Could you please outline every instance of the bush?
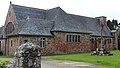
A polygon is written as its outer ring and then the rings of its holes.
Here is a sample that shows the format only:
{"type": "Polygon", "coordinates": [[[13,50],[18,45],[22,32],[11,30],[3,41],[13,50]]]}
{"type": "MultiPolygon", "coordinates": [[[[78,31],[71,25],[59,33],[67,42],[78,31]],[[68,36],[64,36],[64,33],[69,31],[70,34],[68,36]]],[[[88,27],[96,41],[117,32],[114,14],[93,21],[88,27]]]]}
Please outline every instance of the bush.
{"type": "Polygon", "coordinates": [[[0,51],[0,55],[3,55],[3,53],[4,52],[0,51]]]}
{"type": "Polygon", "coordinates": [[[4,68],[4,65],[9,64],[11,62],[6,60],[1,60],[0,63],[0,68],[4,68]]]}

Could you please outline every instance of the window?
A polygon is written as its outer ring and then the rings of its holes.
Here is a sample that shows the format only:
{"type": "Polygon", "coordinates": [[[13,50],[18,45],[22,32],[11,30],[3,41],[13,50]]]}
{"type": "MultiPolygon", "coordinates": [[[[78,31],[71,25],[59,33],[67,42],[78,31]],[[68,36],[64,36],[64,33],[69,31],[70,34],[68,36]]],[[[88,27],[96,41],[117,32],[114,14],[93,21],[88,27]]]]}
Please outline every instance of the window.
{"type": "Polygon", "coordinates": [[[11,40],[10,42],[11,48],[13,45],[13,40],[11,40]]]}
{"type": "Polygon", "coordinates": [[[40,47],[42,48],[46,46],[46,38],[40,38],[40,47]]]}
{"type": "Polygon", "coordinates": [[[101,38],[98,38],[99,44],[101,43],[101,38]]]}
{"type": "Polygon", "coordinates": [[[75,34],[67,34],[65,39],[67,43],[68,42],[80,42],[80,35],[78,34],[73,35],[75,34]]]}
{"type": "Polygon", "coordinates": [[[108,39],[108,43],[112,43],[111,39],[108,39]]]}
{"type": "Polygon", "coordinates": [[[6,25],[6,29],[5,27],[6,34],[12,33],[14,30],[14,24],[13,26],[12,22],[10,22],[6,25]]]}
{"type": "Polygon", "coordinates": [[[80,42],[80,35],[76,35],[79,37],[77,39],[79,40],[75,42],[80,42]]]}
{"type": "Polygon", "coordinates": [[[91,38],[90,40],[93,44],[94,42],[94,38],[91,38]]]}
{"type": "Polygon", "coordinates": [[[104,43],[106,46],[106,39],[104,39],[104,43]]]}

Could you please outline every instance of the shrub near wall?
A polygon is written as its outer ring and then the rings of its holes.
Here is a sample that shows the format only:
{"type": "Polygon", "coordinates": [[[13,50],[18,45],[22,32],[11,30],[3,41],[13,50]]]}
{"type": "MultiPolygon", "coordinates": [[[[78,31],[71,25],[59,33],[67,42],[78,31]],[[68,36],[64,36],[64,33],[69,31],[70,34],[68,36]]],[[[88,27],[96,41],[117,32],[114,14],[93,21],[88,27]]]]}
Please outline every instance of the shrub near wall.
{"type": "Polygon", "coordinates": [[[10,63],[10,61],[4,60],[0,60],[0,68],[4,68],[4,64],[5,65],[10,63]]]}

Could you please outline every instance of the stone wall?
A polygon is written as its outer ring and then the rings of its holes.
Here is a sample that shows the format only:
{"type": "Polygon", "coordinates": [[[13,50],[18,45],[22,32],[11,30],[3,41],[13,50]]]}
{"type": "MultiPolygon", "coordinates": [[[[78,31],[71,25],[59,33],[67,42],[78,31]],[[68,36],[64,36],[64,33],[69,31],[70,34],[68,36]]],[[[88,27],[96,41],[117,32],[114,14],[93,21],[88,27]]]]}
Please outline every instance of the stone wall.
{"type": "Polygon", "coordinates": [[[14,26],[14,28],[16,28],[15,23],[16,25],[16,18],[14,14],[14,12],[11,5],[8,7],[10,7],[8,11],[8,12],[5,23],[2,34],[3,34],[3,38],[6,38],[5,32],[6,34],[6,28],[7,24],[11,22],[14,26]]]}
{"type": "MultiPolygon", "coordinates": [[[[46,37],[47,39],[47,46],[43,48],[41,48],[41,53],[45,55],[48,54],[46,55],[51,54],[60,54],[69,53],[84,52],[90,51],[90,40],[89,42],[90,38],[88,37],[91,37],[87,34],[80,34],[81,36],[81,40],[80,38],[81,42],[67,42],[65,41],[65,37],[66,33],[60,32],[55,32],[54,35],[56,36],[52,37],[46,37]]],[[[12,37],[8,38],[9,40],[9,48],[7,52],[9,52],[9,55],[13,55],[15,51],[16,47],[24,43],[24,40],[27,40],[32,43],[36,45],[40,45],[39,38],[40,38],[42,37],[32,36],[20,36],[18,37],[12,37]],[[14,44],[12,48],[11,46],[10,43],[11,45],[11,41],[12,39],[14,44]]],[[[75,33],[68,33],[71,34],[77,34],[75,33]]]]}
{"type": "MultiPolygon", "coordinates": [[[[52,53],[53,54],[55,52],[56,48],[54,46],[54,39],[55,41],[54,37],[44,37],[45,38],[47,38],[46,44],[47,42],[47,44],[45,48],[41,48],[41,54],[51,54],[52,53]]],[[[30,42],[36,45],[40,45],[40,38],[43,38],[43,37],[44,36],[39,37],[41,36],[21,36],[20,39],[20,44],[23,44],[24,42],[24,40],[28,40],[28,42],[30,42]]]]}
{"type": "Polygon", "coordinates": [[[48,43],[49,45],[45,48],[42,49],[42,53],[45,54],[51,54],[49,53],[60,54],[70,53],[85,52],[90,51],[90,45],[91,47],[90,42],[90,40],[89,42],[90,38],[90,35],[88,34],[80,34],[81,39],[80,37],[81,42],[66,42],[65,39],[65,35],[68,34],[78,34],[76,33],[68,33],[58,32],[54,32],[54,36],[55,34],[54,38],[49,38],[48,43]]]}
{"type": "MultiPolygon", "coordinates": [[[[41,49],[41,53],[42,55],[57,54],[61,54],[72,53],[83,52],[87,52],[93,50],[90,48],[93,48],[93,45],[96,45],[95,43],[91,43],[90,39],[90,35],[88,34],[80,34],[80,40],[82,41],[78,42],[66,42],[65,39],[66,34],[79,34],[77,33],[70,33],[58,32],[54,32],[54,36],[50,37],[45,37],[47,38],[47,42],[46,40],[47,44],[46,47],[42,48],[41,49]]],[[[28,42],[30,42],[36,45],[40,45],[40,38],[42,37],[36,36],[19,36],[17,37],[11,37],[7,39],[9,39],[9,48],[7,52],[9,52],[9,55],[13,55],[17,46],[18,46],[25,43],[24,40],[28,40],[28,42]],[[14,41],[14,45],[11,49],[10,46],[10,42],[11,42],[10,40],[13,40],[14,41]]],[[[105,48],[112,48],[111,44],[106,43],[105,48]]],[[[97,47],[100,45],[99,41],[97,41],[97,47]]]]}

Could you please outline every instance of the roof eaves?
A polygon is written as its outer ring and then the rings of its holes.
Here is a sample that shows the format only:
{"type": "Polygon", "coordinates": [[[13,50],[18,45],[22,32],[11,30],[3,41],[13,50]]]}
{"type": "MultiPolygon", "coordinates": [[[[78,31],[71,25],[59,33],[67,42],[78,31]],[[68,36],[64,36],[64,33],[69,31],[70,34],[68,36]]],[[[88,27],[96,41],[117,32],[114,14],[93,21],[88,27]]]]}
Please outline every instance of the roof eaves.
{"type": "Polygon", "coordinates": [[[87,34],[91,34],[93,33],[87,32],[81,32],[69,31],[65,31],[55,30],[51,30],[51,32],[61,32],[72,33],[76,33],[87,34]]]}
{"type": "MultiPolygon", "coordinates": [[[[89,36],[98,37],[102,37],[99,35],[91,35],[89,36]]],[[[114,36],[110,35],[112,36],[102,36],[104,37],[108,37],[112,38],[114,36]]]]}
{"type": "Polygon", "coordinates": [[[54,35],[38,35],[26,34],[10,34],[12,35],[7,35],[7,37],[14,36],[41,36],[48,37],[52,37],[54,35]]]}

